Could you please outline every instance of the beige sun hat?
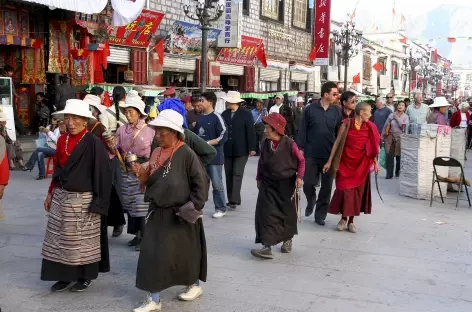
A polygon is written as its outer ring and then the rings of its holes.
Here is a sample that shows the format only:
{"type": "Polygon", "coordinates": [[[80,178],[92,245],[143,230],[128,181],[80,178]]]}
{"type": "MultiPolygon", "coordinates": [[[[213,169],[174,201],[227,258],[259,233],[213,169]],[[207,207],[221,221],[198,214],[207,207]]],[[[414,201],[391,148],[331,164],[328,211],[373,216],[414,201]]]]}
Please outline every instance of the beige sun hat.
{"type": "Polygon", "coordinates": [[[76,99],[70,99],[66,101],[66,105],[64,109],[64,110],[53,113],[52,113],[56,118],[60,120],[64,120],[64,115],[68,114],[73,115],[79,116],[91,119],[95,119],[92,114],[90,110],[88,105],[82,100],[76,99]]]}
{"type": "Polygon", "coordinates": [[[100,97],[91,94],[87,94],[84,98],[83,101],[90,106],[94,107],[95,108],[101,113],[103,113],[106,109],[107,108],[103,105],[101,105],[101,101],[100,97]]]}
{"type": "Polygon", "coordinates": [[[180,133],[184,133],[183,124],[184,120],[182,115],[172,109],[167,109],[162,111],[158,114],[156,118],[148,123],[148,126],[153,127],[163,127],[172,129],[180,133]]]}
{"type": "Polygon", "coordinates": [[[130,107],[132,107],[138,110],[143,116],[149,115],[145,113],[145,104],[142,100],[141,97],[136,90],[131,90],[127,95],[124,104],[120,105],[120,108],[123,109],[130,107]]]}
{"type": "Polygon", "coordinates": [[[222,97],[222,99],[226,102],[233,104],[238,104],[245,101],[245,100],[241,98],[240,92],[234,91],[228,91],[226,96],[222,97]]]}
{"type": "Polygon", "coordinates": [[[428,107],[433,108],[445,107],[450,106],[450,104],[445,97],[436,97],[433,104],[428,107]]]}

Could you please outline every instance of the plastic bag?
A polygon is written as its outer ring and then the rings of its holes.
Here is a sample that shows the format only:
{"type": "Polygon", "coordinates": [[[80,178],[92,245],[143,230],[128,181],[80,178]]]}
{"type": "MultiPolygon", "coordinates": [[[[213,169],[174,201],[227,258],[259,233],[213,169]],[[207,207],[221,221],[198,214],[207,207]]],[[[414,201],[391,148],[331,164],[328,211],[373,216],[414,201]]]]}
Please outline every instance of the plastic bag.
{"type": "Polygon", "coordinates": [[[386,157],[387,157],[384,145],[383,144],[380,150],[379,159],[379,164],[382,168],[386,169],[386,157]]]}
{"type": "Polygon", "coordinates": [[[35,140],[36,147],[38,148],[47,147],[47,142],[46,138],[42,137],[39,137],[39,138],[35,140]]]}

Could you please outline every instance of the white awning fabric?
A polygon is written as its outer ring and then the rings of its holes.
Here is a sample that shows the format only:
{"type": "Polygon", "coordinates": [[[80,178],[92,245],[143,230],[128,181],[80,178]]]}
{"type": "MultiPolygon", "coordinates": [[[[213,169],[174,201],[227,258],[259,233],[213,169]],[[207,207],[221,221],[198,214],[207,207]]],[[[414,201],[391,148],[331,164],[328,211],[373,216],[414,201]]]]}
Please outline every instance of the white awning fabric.
{"type": "Polygon", "coordinates": [[[88,14],[94,14],[102,12],[105,8],[108,2],[107,0],[26,0],[24,1],[45,5],[52,9],[58,8],[71,11],[88,14]]]}
{"type": "Polygon", "coordinates": [[[137,0],[133,1],[125,0],[110,0],[113,8],[113,17],[112,22],[113,26],[124,26],[129,24],[133,22],[141,13],[145,5],[146,0],[137,0]]]}

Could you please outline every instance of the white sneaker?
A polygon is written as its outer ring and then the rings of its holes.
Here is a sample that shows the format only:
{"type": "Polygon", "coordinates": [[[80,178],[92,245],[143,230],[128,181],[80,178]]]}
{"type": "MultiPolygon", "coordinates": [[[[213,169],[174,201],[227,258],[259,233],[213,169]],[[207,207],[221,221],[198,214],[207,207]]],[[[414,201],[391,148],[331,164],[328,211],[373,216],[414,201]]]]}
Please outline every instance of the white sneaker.
{"type": "Polygon", "coordinates": [[[202,287],[196,285],[192,285],[185,288],[183,293],[178,296],[179,299],[183,301],[192,301],[199,297],[203,294],[203,290],[202,287]]]}
{"type": "Polygon", "coordinates": [[[221,218],[226,215],[226,212],[220,211],[218,211],[214,213],[212,217],[215,218],[221,218]]]}
{"type": "Polygon", "coordinates": [[[161,311],[161,302],[157,303],[153,301],[151,297],[148,297],[146,302],[145,302],[139,307],[134,309],[133,312],[154,312],[161,311]]]}

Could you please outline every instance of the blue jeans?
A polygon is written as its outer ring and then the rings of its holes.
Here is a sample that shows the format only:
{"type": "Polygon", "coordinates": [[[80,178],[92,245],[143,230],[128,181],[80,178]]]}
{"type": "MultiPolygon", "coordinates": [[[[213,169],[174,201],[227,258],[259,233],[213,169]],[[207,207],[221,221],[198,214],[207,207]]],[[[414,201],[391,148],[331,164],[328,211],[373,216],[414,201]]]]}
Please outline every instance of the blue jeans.
{"type": "Polygon", "coordinates": [[[225,191],[222,173],[223,165],[207,165],[207,173],[209,176],[212,184],[213,194],[213,199],[215,206],[215,210],[219,211],[226,212],[227,208],[226,206],[225,191]]]}
{"type": "Polygon", "coordinates": [[[33,153],[28,161],[25,166],[31,171],[34,167],[36,162],[38,162],[39,176],[44,178],[45,174],[45,169],[44,158],[47,157],[54,157],[56,154],[56,150],[48,147],[38,147],[33,153]]]}

